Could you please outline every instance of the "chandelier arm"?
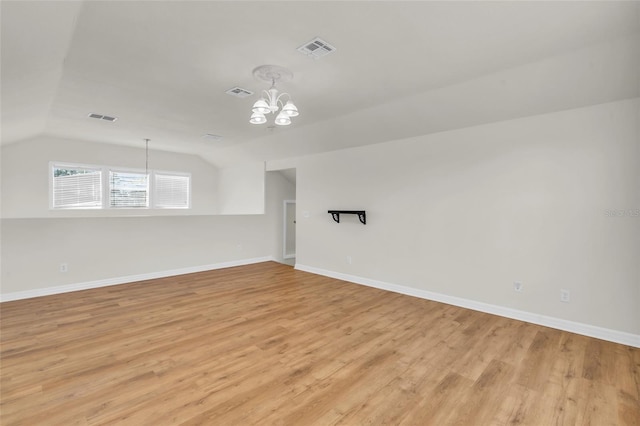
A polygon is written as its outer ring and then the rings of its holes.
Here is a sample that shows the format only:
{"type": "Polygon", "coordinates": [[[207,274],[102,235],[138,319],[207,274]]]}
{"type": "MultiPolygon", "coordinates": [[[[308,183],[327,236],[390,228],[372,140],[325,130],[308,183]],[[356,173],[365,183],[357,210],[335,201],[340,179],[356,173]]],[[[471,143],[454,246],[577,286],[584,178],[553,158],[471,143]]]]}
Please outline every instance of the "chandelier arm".
{"type": "MultiPolygon", "coordinates": [[[[272,103],[272,96],[270,92],[271,89],[267,90],[263,90],[262,93],[263,97],[271,109],[272,103]]],[[[274,112],[271,110],[267,112],[266,113],[266,114],[274,112]]]]}
{"type": "Polygon", "coordinates": [[[284,92],[277,97],[276,102],[277,104],[278,102],[281,107],[284,107],[284,101],[281,100],[282,97],[286,95],[288,98],[288,100],[291,100],[291,96],[288,93],[284,92]]]}

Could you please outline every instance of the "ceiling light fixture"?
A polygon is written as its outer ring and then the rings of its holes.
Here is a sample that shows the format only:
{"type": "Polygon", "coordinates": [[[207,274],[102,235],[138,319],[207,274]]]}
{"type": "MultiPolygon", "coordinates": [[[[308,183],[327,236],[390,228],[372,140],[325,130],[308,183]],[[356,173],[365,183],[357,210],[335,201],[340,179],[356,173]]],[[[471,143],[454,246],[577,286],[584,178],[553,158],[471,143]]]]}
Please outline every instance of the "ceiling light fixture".
{"type": "Polygon", "coordinates": [[[250,120],[250,124],[262,124],[267,122],[266,114],[275,113],[280,110],[275,119],[275,125],[285,126],[291,124],[291,118],[299,115],[298,109],[291,100],[291,96],[287,93],[280,93],[275,87],[276,83],[290,81],[293,77],[292,72],[285,68],[273,65],[265,65],[257,67],[253,71],[253,75],[257,78],[264,81],[271,82],[271,87],[267,90],[263,90],[263,97],[254,103],[250,120]],[[282,98],[286,96],[288,99],[285,104],[282,98]]]}
{"type": "Polygon", "coordinates": [[[145,143],[145,175],[148,179],[148,174],[149,152],[149,143],[150,139],[146,138],[144,139],[145,143]]]}

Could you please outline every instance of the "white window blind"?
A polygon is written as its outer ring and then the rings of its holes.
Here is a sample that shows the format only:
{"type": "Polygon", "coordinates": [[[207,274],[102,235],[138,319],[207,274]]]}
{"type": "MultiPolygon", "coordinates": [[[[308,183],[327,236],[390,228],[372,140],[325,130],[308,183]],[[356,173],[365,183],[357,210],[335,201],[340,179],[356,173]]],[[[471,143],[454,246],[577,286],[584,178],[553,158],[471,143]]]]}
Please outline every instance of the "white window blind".
{"type": "Polygon", "coordinates": [[[149,176],[139,169],[129,169],[116,167],[56,162],[50,162],[50,207],[54,209],[113,209],[124,208],[147,209],[191,209],[191,174],[179,172],[149,170],[149,176]]]}
{"type": "Polygon", "coordinates": [[[146,173],[142,173],[127,171],[117,171],[109,170],[109,195],[110,193],[109,203],[110,207],[117,208],[145,208],[149,207],[148,186],[148,181],[146,173]]]}
{"type": "Polygon", "coordinates": [[[190,208],[190,175],[184,175],[168,174],[156,172],[154,180],[154,206],[157,208],[190,208]]]}
{"type": "Polygon", "coordinates": [[[102,178],[101,169],[97,168],[85,167],[75,165],[71,166],[59,165],[54,164],[52,168],[53,177],[52,200],[52,208],[102,208],[102,178]]]}

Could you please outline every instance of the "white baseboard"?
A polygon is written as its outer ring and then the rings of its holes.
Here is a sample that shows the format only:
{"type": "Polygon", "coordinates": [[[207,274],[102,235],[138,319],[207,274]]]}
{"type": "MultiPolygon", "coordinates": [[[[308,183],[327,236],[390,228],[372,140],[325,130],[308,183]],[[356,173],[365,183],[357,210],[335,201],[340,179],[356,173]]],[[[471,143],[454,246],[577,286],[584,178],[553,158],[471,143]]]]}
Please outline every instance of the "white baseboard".
{"type": "Polygon", "coordinates": [[[295,269],[367,286],[452,305],[501,316],[587,336],[622,344],[640,348],[640,335],[629,333],[571,321],[504,307],[428,291],[384,282],[352,275],[322,269],[296,263],[295,269]]]}
{"type": "Polygon", "coordinates": [[[100,280],[31,290],[0,294],[0,302],[4,302],[57,294],[121,284],[186,274],[251,264],[276,260],[273,256],[243,259],[212,264],[161,271],[134,275],[111,278],[100,280]]]}

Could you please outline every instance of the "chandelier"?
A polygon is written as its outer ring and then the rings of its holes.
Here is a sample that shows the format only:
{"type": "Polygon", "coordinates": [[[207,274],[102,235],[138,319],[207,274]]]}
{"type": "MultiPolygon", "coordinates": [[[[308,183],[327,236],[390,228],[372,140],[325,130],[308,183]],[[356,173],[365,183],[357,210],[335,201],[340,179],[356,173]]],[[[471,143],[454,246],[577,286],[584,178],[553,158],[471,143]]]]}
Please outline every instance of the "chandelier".
{"type": "Polygon", "coordinates": [[[271,87],[267,90],[263,90],[263,96],[259,100],[255,102],[252,108],[252,114],[249,122],[252,124],[262,124],[267,122],[266,114],[276,113],[280,110],[275,119],[275,125],[285,126],[291,124],[291,118],[299,115],[297,108],[291,100],[291,96],[287,93],[281,93],[275,88],[276,83],[290,81],[293,76],[292,72],[285,68],[273,65],[263,65],[253,69],[253,75],[257,78],[271,83],[271,87]]]}

